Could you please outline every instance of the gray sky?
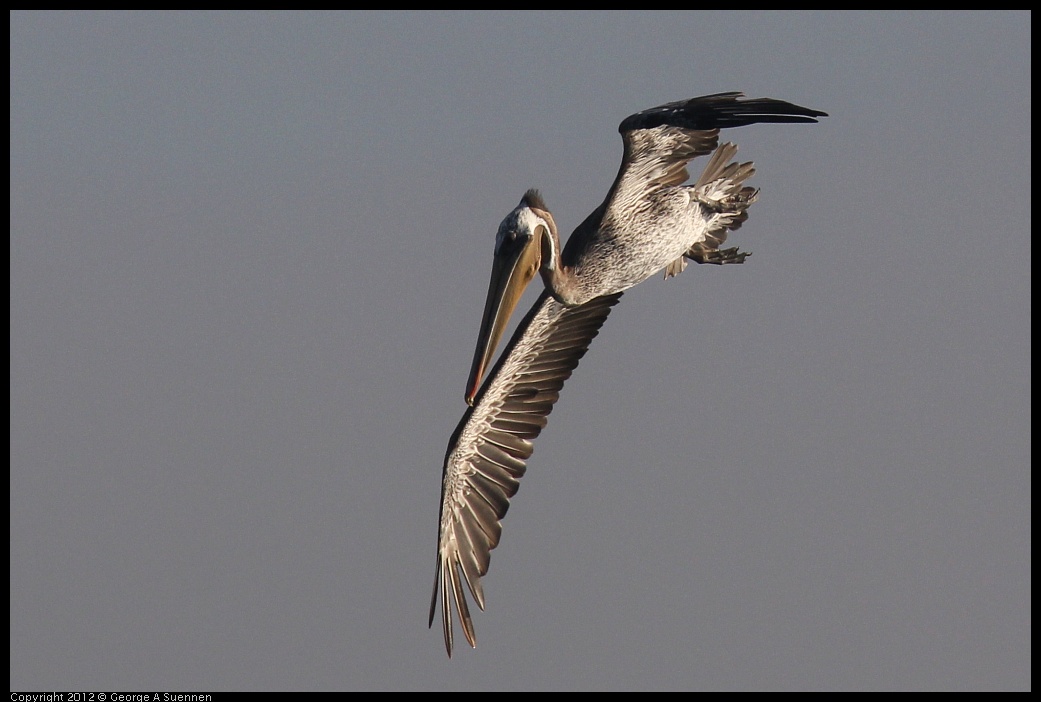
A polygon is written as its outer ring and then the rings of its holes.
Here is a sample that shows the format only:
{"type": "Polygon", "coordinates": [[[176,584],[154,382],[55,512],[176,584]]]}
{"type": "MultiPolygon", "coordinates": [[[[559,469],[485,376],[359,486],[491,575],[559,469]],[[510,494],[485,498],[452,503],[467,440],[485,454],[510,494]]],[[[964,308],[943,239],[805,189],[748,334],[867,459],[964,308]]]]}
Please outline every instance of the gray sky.
{"type": "Polygon", "coordinates": [[[1029,14],[545,14],[11,14],[11,688],[68,690],[401,689],[1028,689],[1030,685],[1031,18],[1029,14]],[[725,89],[791,101],[831,113],[821,125],[755,125],[726,133],[757,166],[761,198],[732,242],[755,253],[743,267],[691,267],[675,280],[652,279],[627,293],[566,388],[534,452],[484,583],[489,611],[475,614],[478,648],[446,658],[439,629],[427,630],[442,458],[460,414],[499,222],[529,187],[540,187],[565,235],[602,201],[622,155],[617,125],[630,112],[725,89]]]}

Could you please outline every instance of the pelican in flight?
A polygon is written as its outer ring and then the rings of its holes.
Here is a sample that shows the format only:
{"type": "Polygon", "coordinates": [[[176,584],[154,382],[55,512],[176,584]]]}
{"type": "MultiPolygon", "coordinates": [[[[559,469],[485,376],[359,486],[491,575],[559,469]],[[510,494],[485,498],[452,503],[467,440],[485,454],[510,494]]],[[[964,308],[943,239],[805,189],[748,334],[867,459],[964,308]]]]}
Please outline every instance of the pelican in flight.
{"type": "Polygon", "coordinates": [[[628,116],[619,126],[624,148],[620,169],[604,201],[576,228],[562,249],[554,218],[537,190],[529,190],[498,227],[490,285],[465,396],[469,406],[450,440],[443,469],[436,575],[428,619],[432,627],[440,592],[444,638],[449,657],[453,647],[453,606],[469,644],[475,647],[475,636],[462,579],[482,611],[486,603],[480,578],[488,572],[491,551],[500,542],[501,524],[533,450],[533,442],[544,426],[562,388],[623,292],[662,270],[667,278],[682,272],[688,259],[700,264],[742,264],[748,254],[735,248],[720,249],[730,231],[740,227],[759,191],[744,184],[754,172],[753,164],[733,162],[737,147],[731,143],[718,144],[719,129],[761,123],[815,123],[827,113],[768,98],[745,99],[742,93],[726,92],[666,104],[628,116]],[[546,286],[489,372],[493,355],[521,294],[538,272],[546,286]],[[693,158],[711,154],[699,179],[691,184],[686,166],[693,158]]]}

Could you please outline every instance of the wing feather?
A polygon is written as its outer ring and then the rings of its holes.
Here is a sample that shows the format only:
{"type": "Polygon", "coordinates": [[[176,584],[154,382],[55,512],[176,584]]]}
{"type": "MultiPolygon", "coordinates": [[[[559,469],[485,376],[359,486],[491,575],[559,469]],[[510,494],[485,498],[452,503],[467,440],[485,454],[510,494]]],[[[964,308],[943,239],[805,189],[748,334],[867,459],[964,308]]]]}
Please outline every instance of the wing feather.
{"type": "Polygon", "coordinates": [[[741,92],[725,92],[669,103],[633,114],[622,121],[619,126],[624,148],[622,161],[617,175],[604,201],[574,232],[562,253],[563,265],[573,265],[593,238],[611,232],[611,227],[602,227],[602,223],[623,221],[634,213],[651,211],[657,191],[685,183],[689,177],[687,166],[694,158],[714,152],[718,145],[720,129],[763,123],[814,123],[826,113],[771,98],[746,99],[741,92]]]}
{"type": "Polygon", "coordinates": [[[487,573],[491,550],[499,543],[501,524],[533,450],[532,441],[546,424],[564,382],[571,374],[622,293],[598,298],[578,307],[565,307],[545,291],[519,326],[492,373],[459,424],[449,444],[444,465],[436,578],[428,617],[432,626],[440,591],[445,643],[450,656],[453,648],[453,606],[469,645],[475,645],[473,626],[462,584],[463,579],[481,610],[485,600],[480,578],[487,573]]]}

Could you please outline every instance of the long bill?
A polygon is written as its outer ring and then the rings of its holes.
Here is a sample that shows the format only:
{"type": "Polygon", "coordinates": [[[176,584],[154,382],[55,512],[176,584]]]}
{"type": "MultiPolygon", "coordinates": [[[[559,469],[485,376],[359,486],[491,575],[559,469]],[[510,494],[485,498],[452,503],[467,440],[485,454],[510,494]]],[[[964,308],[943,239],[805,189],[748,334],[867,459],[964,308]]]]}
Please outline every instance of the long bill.
{"type": "Polygon", "coordinates": [[[540,263],[540,252],[538,240],[532,236],[514,246],[506,246],[495,255],[486,303],[466,391],[466,403],[472,406],[476,395],[506,326],[525,289],[537,273],[540,263]]]}

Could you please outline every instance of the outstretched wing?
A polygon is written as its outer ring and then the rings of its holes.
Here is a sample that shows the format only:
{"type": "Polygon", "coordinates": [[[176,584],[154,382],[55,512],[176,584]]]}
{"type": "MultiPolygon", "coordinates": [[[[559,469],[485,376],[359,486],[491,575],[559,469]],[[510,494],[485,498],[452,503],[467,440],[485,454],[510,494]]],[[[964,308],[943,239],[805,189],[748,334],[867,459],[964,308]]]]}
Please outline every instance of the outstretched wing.
{"type": "Polygon", "coordinates": [[[616,178],[604,201],[576,230],[564,252],[564,264],[570,264],[585,240],[600,231],[602,222],[616,213],[635,213],[647,208],[655,191],[664,187],[681,185],[689,179],[687,165],[693,158],[711,153],[717,148],[720,129],[760,123],[814,123],[826,113],[771,98],[745,99],[741,92],[725,92],[669,103],[630,115],[619,124],[624,146],[623,158],[616,178]]]}
{"type": "Polygon", "coordinates": [[[440,589],[445,643],[450,657],[453,644],[453,603],[468,643],[475,645],[474,631],[459,572],[479,607],[484,609],[484,596],[480,579],[488,570],[491,550],[499,543],[502,519],[526,469],[525,461],[533,452],[533,441],[540,433],[565,381],[571,374],[622,293],[601,297],[577,307],[565,307],[545,291],[520,325],[470,409],[464,415],[450,441],[444,464],[436,577],[430,607],[429,624],[433,623],[440,589]]]}

